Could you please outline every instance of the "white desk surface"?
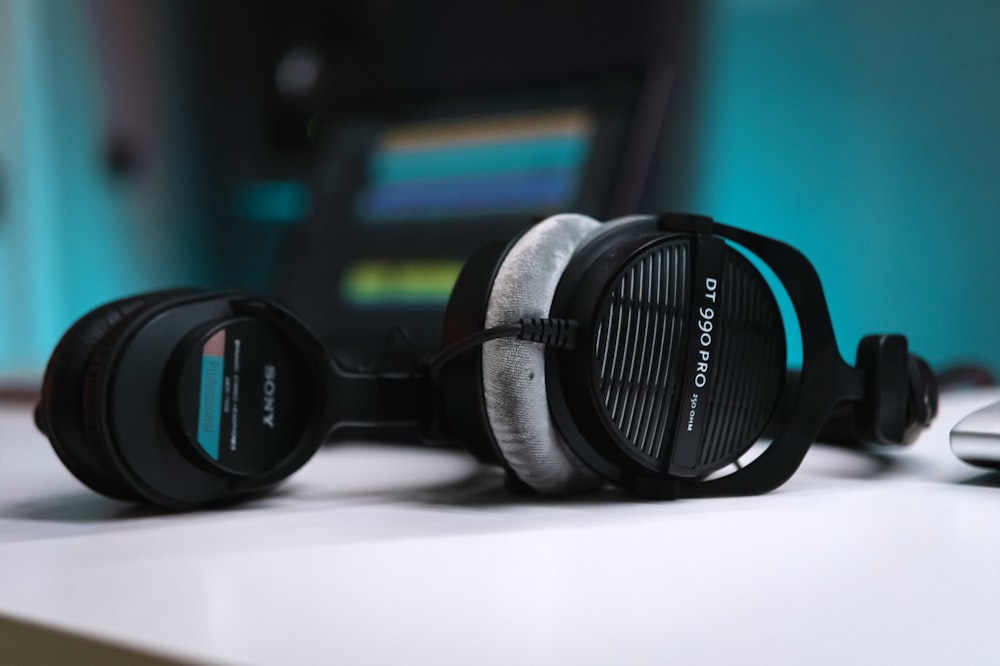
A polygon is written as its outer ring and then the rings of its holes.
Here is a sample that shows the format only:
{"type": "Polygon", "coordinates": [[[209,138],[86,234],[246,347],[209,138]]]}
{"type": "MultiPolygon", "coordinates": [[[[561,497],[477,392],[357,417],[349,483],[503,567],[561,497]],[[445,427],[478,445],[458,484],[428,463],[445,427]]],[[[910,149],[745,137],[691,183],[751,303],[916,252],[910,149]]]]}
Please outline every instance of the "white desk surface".
{"type": "Polygon", "coordinates": [[[65,471],[31,422],[28,407],[0,407],[0,615],[184,661],[245,664],[312,663],[371,664],[996,664],[1000,619],[1000,476],[966,466],[950,454],[947,431],[964,414],[999,397],[996,391],[945,395],[937,425],[907,451],[880,459],[815,447],[797,475],[779,491],[760,497],[653,503],[607,494],[557,502],[508,496],[499,481],[459,452],[339,444],[324,450],[275,496],[227,510],[181,515],[161,514],[92,495],[65,471]]]}

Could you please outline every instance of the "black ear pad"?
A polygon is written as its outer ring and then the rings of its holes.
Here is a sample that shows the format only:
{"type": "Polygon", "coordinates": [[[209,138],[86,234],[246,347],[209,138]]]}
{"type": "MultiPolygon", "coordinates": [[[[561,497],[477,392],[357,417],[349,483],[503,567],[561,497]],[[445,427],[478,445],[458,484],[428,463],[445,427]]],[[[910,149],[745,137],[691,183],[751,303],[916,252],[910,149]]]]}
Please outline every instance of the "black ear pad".
{"type": "Polygon", "coordinates": [[[44,375],[41,399],[35,413],[36,424],[48,437],[59,458],[76,478],[95,491],[111,497],[127,500],[139,499],[138,495],[118,472],[111,459],[108,445],[97,429],[96,396],[106,363],[127,324],[156,304],[189,291],[171,290],[121,299],[96,308],[77,321],[64,335],[53,352],[44,375]]]}

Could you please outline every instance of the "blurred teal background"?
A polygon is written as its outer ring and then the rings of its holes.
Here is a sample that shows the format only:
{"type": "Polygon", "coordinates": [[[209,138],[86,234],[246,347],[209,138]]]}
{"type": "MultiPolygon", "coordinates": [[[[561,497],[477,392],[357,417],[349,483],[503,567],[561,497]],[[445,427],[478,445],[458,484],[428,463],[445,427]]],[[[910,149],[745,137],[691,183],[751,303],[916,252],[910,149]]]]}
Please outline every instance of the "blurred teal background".
{"type": "Polygon", "coordinates": [[[197,218],[196,196],[198,167],[189,158],[192,146],[186,139],[185,85],[178,78],[182,51],[164,43],[171,19],[167,4],[156,2],[38,2],[31,0],[0,0],[0,377],[18,381],[36,381],[60,333],[84,311],[105,300],[156,286],[205,281],[204,226],[197,218]],[[124,142],[143,164],[133,173],[122,175],[109,167],[108,145],[115,141],[124,142]]]}
{"type": "MultiPolygon", "coordinates": [[[[1000,226],[994,222],[1000,199],[1000,5],[985,0],[956,3],[927,1],[711,0],[700,6],[671,111],[681,116],[660,153],[648,207],[692,210],[786,240],[812,259],[822,277],[843,353],[852,359],[857,339],[871,331],[900,331],[910,336],[911,347],[937,364],[980,359],[1000,369],[1000,226]]],[[[214,282],[217,250],[204,200],[205,165],[200,162],[184,73],[191,70],[171,3],[121,0],[100,3],[0,0],[0,378],[36,381],[59,334],[90,306],[128,293],[166,285],[214,282]],[[125,158],[136,153],[141,166],[124,174],[108,168],[108,145],[125,138],[125,158]]]]}
{"type": "Polygon", "coordinates": [[[870,332],[895,331],[906,333],[913,349],[937,365],[976,358],[1000,369],[1000,101],[1000,3],[981,0],[955,3],[929,0],[840,0],[712,0],[704,5],[703,31],[698,40],[697,132],[688,191],[675,197],[684,207],[785,240],[803,251],[814,263],[823,280],[842,352],[852,360],[857,339],[870,332]]]}

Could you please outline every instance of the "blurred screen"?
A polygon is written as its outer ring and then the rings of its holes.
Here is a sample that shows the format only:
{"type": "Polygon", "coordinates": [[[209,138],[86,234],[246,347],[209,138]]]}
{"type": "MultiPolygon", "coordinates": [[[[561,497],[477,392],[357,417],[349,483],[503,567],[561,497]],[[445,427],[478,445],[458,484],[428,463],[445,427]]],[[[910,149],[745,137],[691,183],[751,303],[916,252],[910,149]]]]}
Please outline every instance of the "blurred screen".
{"type": "Polygon", "coordinates": [[[361,364],[375,361],[393,328],[404,328],[417,356],[437,349],[443,313],[453,286],[466,259],[489,242],[508,242],[534,222],[557,212],[570,211],[601,217],[609,215],[629,159],[643,79],[637,73],[591,83],[540,90],[519,90],[396,105],[390,112],[345,119],[331,126],[319,140],[316,166],[307,186],[311,196],[308,216],[293,228],[295,237],[284,257],[284,276],[280,296],[318,330],[328,346],[361,364]]]}
{"type": "Polygon", "coordinates": [[[368,165],[369,182],[358,198],[356,211],[360,220],[371,224],[413,222],[454,218],[482,218],[497,215],[528,215],[560,210],[574,202],[589,152],[594,122],[586,109],[487,116],[476,119],[421,123],[388,128],[381,133],[368,165]]]}

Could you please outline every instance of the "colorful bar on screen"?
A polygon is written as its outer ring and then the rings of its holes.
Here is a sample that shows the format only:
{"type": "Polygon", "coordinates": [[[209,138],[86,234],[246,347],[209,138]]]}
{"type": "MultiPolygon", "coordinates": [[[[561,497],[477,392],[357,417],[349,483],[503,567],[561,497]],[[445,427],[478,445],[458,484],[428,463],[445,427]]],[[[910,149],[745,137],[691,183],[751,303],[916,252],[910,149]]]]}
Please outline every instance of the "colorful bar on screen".
{"type": "Polygon", "coordinates": [[[409,260],[368,259],[358,261],[348,266],[341,280],[340,290],[346,300],[357,305],[417,305],[438,304],[446,302],[463,264],[462,260],[409,260]]]}
{"type": "Polygon", "coordinates": [[[539,208],[545,209],[557,207],[571,196],[575,183],[571,175],[563,171],[509,173],[456,178],[445,181],[415,181],[387,186],[372,188],[362,196],[359,205],[364,214],[374,222],[401,217],[442,216],[461,213],[472,214],[486,210],[493,212],[514,212],[539,208]]]}
{"type": "Polygon", "coordinates": [[[558,110],[514,113],[486,117],[470,118],[419,123],[392,128],[383,133],[382,145],[385,150],[419,150],[459,144],[501,142],[531,137],[578,136],[588,136],[592,130],[592,118],[585,109],[558,110]]]}
{"type": "Polygon", "coordinates": [[[464,144],[423,150],[383,151],[375,157],[371,166],[371,180],[378,186],[402,182],[452,178],[475,175],[513,173],[538,170],[562,170],[573,171],[586,156],[588,146],[585,137],[576,136],[523,138],[502,143],[464,144]]]}
{"type": "Polygon", "coordinates": [[[593,124],[588,113],[579,109],[515,114],[410,125],[385,131],[369,163],[369,185],[356,200],[356,211],[361,220],[369,222],[399,222],[499,214],[542,213],[570,206],[575,198],[589,153],[593,124]]]}

